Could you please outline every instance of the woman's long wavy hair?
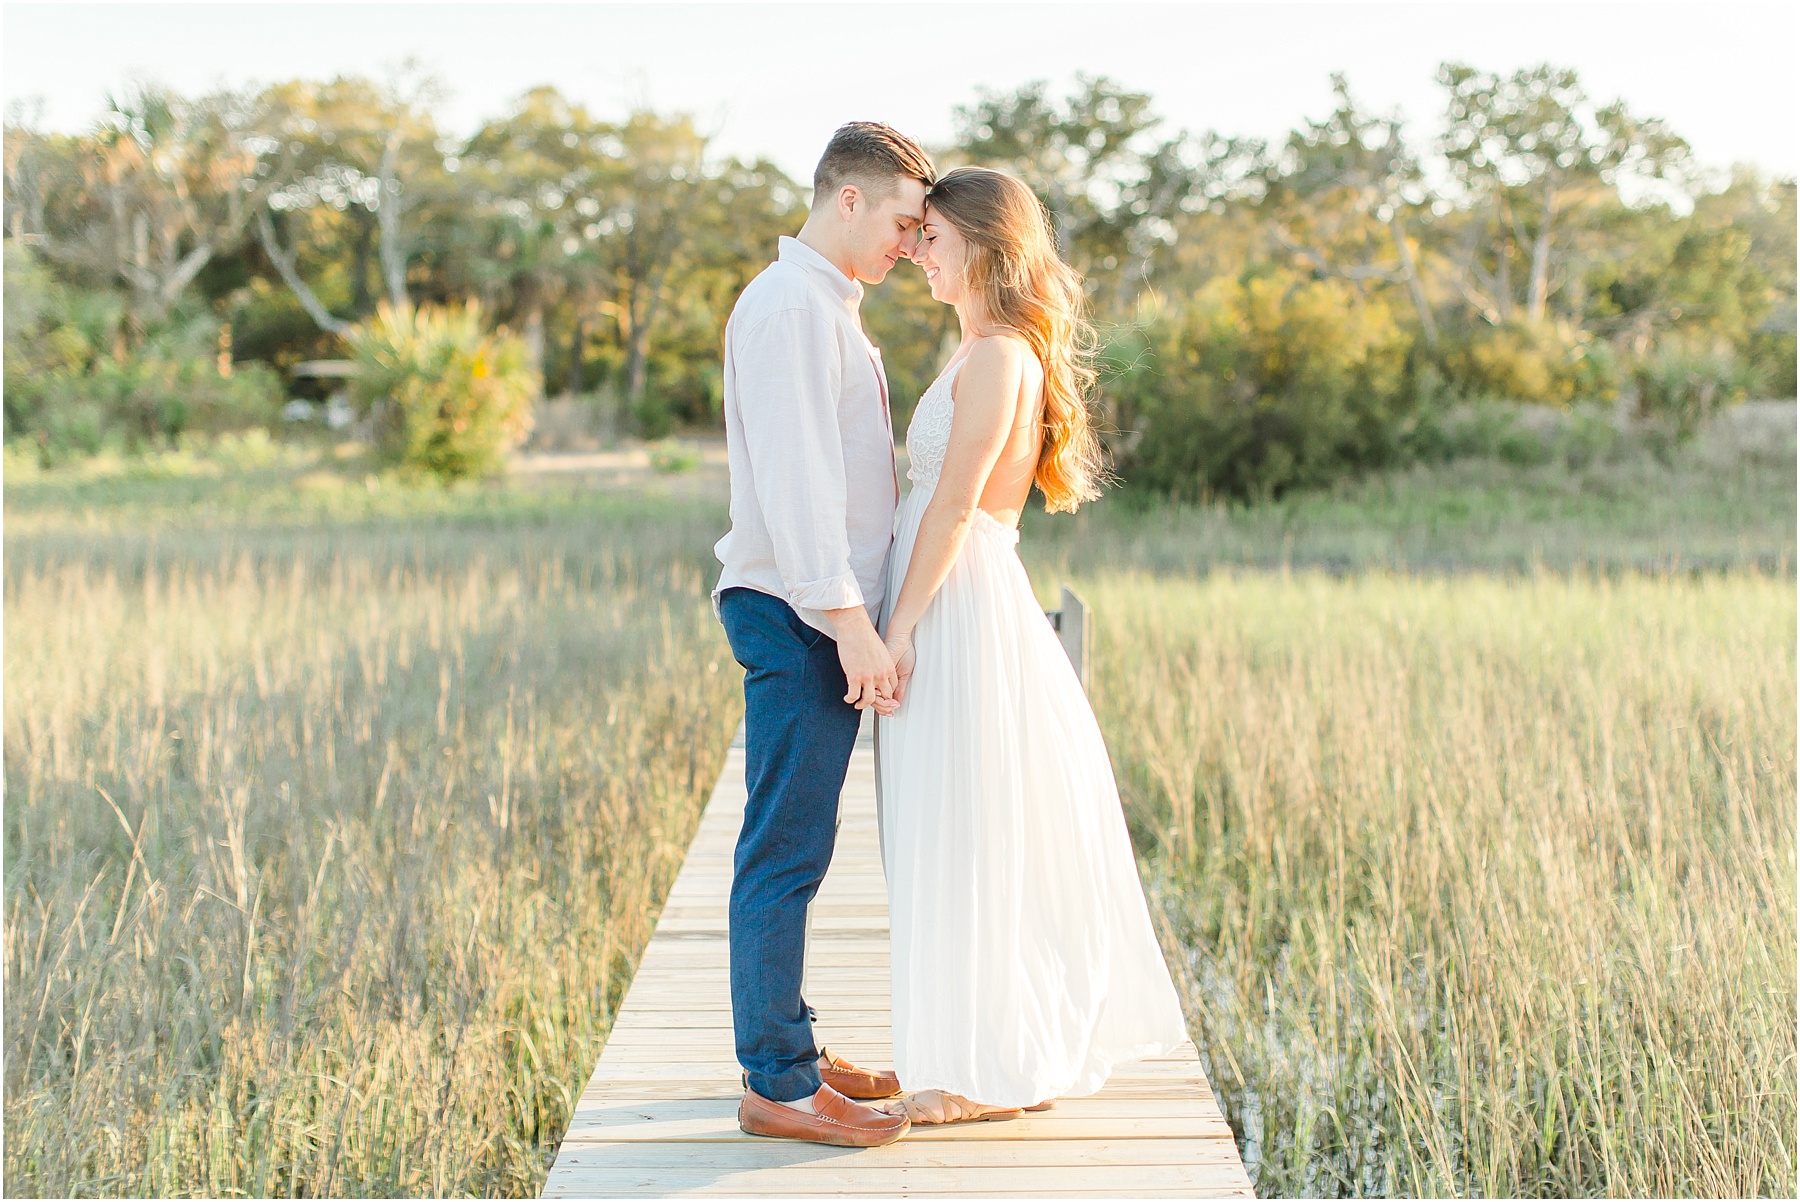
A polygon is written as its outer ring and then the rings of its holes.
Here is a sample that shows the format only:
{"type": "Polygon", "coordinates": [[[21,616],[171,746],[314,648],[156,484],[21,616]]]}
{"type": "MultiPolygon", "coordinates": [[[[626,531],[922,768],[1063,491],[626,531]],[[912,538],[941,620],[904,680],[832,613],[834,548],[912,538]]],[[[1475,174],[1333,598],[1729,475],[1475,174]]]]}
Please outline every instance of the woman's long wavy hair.
{"type": "Polygon", "coordinates": [[[1104,477],[1099,440],[1090,419],[1089,396],[1095,379],[1093,330],[1084,317],[1082,277],[1058,255],[1050,215],[1025,183],[1009,175],[981,167],[960,167],[939,178],[928,194],[928,203],[961,233],[969,245],[962,282],[982,308],[981,317],[996,325],[1009,327],[1024,337],[1044,369],[1041,450],[1034,477],[1049,512],[1074,511],[1082,502],[1097,499],[1104,477]]]}

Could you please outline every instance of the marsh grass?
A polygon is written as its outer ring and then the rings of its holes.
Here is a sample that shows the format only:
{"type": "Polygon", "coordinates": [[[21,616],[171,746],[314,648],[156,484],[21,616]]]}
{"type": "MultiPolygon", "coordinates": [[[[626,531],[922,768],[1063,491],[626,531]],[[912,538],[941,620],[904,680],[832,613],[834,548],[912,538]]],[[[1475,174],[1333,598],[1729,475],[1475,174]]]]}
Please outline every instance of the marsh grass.
{"type": "Polygon", "coordinates": [[[212,522],[212,500],[187,509],[128,480],[83,506],[40,496],[9,529],[6,581],[6,1192],[45,1195],[535,1195],[672,878],[737,718],[737,674],[706,605],[704,565],[714,513],[665,500],[581,504],[429,490],[381,498],[351,479],[344,496],[387,513],[321,512],[304,487],[277,496],[310,516],[302,528],[269,495],[266,521],[212,522]]]}
{"type": "Polygon", "coordinates": [[[1453,578],[1218,573],[1201,582],[1101,576],[1088,586],[1105,631],[1098,659],[1099,707],[1197,1041],[1262,1195],[1791,1196],[1795,1186],[1795,585],[1766,575],[1453,578]]]}
{"type": "MultiPolygon", "coordinates": [[[[481,487],[411,488],[344,450],[249,440],[49,471],[6,457],[5,1190],[17,1195],[535,1195],[680,859],[740,708],[737,673],[704,598],[726,512],[718,473],[522,477],[481,487]]],[[[1140,510],[1112,500],[1071,521],[1031,520],[1022,549],[1047,596],[1071,570],[1101,615],[1097,699],[1158,913],[1208,1069],[1264,1194],[1790,1194],[1794,1187],[1794,497],[1791,436],[1786,453],[1522,469],[1479,463],[1420,469],[1259,509],[1140,510]],[[1725,567],[1724,574],[1642,573],[1643,565],[1725,567]]]]}

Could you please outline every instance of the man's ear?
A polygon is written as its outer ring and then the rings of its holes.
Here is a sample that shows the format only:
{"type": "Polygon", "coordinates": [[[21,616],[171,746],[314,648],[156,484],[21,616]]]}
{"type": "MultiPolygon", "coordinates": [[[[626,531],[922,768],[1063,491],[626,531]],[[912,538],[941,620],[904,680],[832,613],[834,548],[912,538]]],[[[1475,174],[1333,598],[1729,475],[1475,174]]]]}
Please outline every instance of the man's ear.
{"type": "Polygon", "coordinates": [[[839,190],[837,199],[840,213],[846,220],[852,218],[864,199],[855,184],[845,184],[839,190]]]}

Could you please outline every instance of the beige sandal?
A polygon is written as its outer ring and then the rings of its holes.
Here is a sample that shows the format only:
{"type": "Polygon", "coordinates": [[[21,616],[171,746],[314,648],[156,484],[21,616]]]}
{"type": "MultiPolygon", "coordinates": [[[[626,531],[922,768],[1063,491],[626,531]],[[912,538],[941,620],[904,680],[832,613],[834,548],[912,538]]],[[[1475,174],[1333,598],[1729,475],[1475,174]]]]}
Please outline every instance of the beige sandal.
{"type": "Polygon", "coordinates": [[[1023,1108],[988,1107],[942,1090],[930,1089],[902,1095],[881,1109],[896,1116],[903,1111],[914,1125],[944,1125],[956,1123],[991,1121],[1007,1121],[1021,1117],[1023,1108]]]}

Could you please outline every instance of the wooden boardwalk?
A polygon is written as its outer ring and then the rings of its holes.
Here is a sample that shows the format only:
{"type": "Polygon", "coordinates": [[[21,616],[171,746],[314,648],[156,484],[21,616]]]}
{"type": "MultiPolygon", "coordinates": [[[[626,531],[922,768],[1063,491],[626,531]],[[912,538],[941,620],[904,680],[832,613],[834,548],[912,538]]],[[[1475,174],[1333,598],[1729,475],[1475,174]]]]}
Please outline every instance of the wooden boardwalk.
{"type": "MultiPolygon", "coordinates": [[[[731,1195],[1251,1196],[1251,1184],[1190,1043],[1175,1057],[1124,1064],[1101,1093],[1010,1122],[916,1129],[887,1148],[856,1150],[749,1137],[735,1123],[741,1088],[729,1006],[726,901],[744,799],[742,746],[734,746],[591,1081],[585,1089],[545,1185],[545,1197],[657,1197],[681,1194],[731,1195]]],[[[846,783],[835,861],[814,905],[806,997],[818,1013],[819,1043],[859,1065],[891,1066],[887,899],[875,826],[873,756],[866,723],[846,783]]]]}

